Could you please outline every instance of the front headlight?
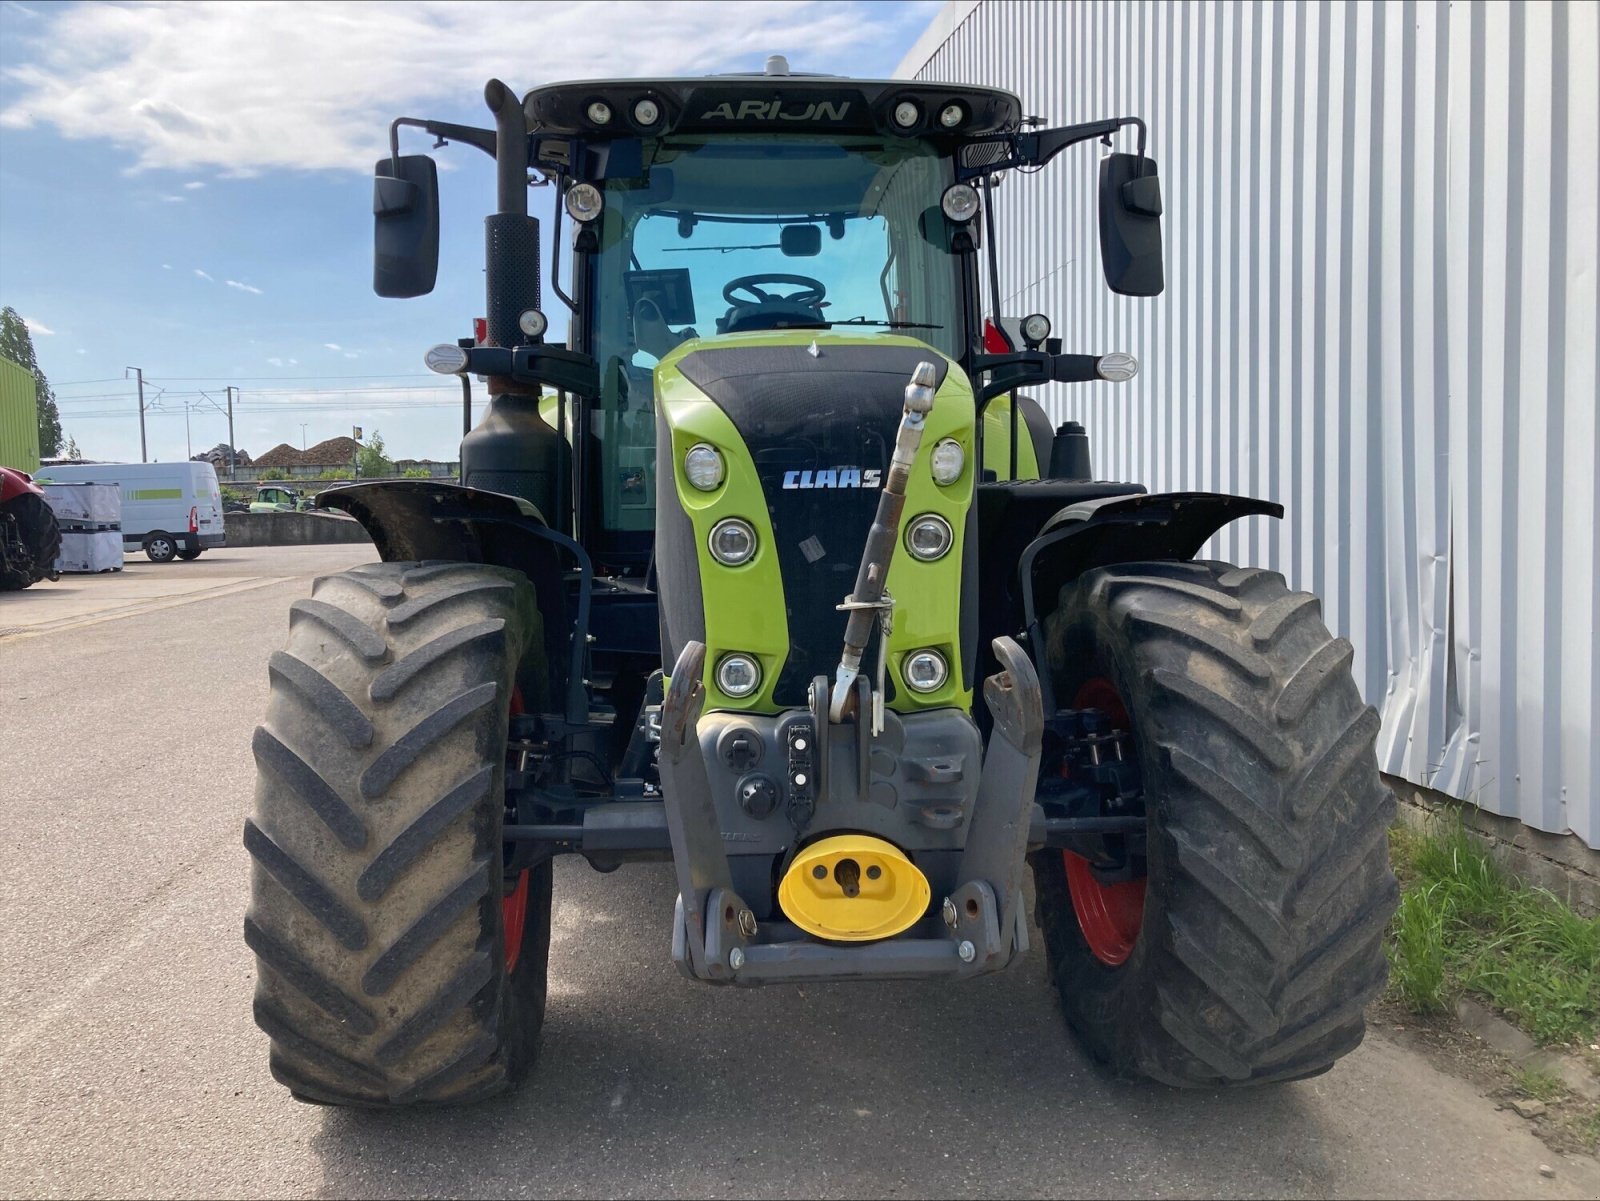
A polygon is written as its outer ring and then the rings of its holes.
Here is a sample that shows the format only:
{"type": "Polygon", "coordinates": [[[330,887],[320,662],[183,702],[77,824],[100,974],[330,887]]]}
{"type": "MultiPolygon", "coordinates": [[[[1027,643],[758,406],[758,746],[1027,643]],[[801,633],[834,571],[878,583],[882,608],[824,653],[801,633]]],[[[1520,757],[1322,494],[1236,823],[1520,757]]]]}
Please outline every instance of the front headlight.
{"type": "Polygon", "coordinates": [[[711,531],[708,540],[709,549],[714,558],[723,565],[738,566],[748,562],[753,556],[757,547],[757,538],[754,528],[747,522],[738,518],[728,518],[716,524],[711,531]]]}
{"type": "Polygon", "coordinates": [[[744,698],[756,692],[761,682],[761,667],[754,657],[740,653],[732,653],[723,657],[717,666],[716,677],[719,688],[729,697],[744,698]]]}
{"type": "Polygon", "coordinates": [[[944,658],[938,651],[927,649],[910,654],[905,660],[902,671],[908,687],[919,693],[930,693],[939,689],[946,681],[948,674],[948,666],[944,658]]]}
{"type": "Polygon", "coordinates": [[[722,455],[709,444],[699,443],[689,448],[684,457],[683,469],[686,477],[693,486],[702,491],[713,491],[723,482],[725,471],[722,455]]]}
{"type": "Polygon", "coordinates": [[[953,439],[946,438],[939,441],[934,447],[930,457],[931,471],[936,483],[947,486],[957,481],[964,470],[964,452],[961,444],[953,439]]]}
{"type": "Polygon", "coordinates": [[[908,524],[904,540],[906,548],[914,558],[924,562],[936,561],[948,553],[953,543],[953,534],[950,525],[941,517],[935,514],[924,514],[915,518],[908,524]]]}

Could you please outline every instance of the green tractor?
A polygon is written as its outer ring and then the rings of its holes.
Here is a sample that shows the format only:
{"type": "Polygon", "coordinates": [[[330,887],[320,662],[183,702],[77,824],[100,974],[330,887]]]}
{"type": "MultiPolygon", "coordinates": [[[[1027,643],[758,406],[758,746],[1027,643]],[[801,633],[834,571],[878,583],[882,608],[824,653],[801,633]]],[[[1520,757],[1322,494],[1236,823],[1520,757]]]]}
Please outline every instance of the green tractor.
{"type": "Polygon", "coordinates": [[[762,74],[553,84],[519,97],[497,80],[485,88],[493,129],[401,118],[375,174],[377,293],[425,295],[436,281],[440,212],[434,161],[398,152],[402,128],[482,149],[495,161],[499,210],[486,219],[487,314],[478,336],[428,351],[435,371],[488,380],[488,411],[461,443],[462,484],[401,480],[323,491],[315,502],[363,522],[383,561],[322,578],[291,608],[288,647],[271,657],[268,715],[253,737],[259,784],[245,836],[254,878],[244,937],[259,959],[255,1017],[270,1038],[272,1074],[302,1101],[359,1106],[459,1103],[505,1091],[533,1062],[545,1007],[554,857],[579,855],[600,872],[651,859],[675,865],[677,901],[664,951],[688,979],[722,986],[912,978],[947,985],[1011,966],[1039,939],[1069,1027],[1110,1071],[1198,1088],[1291,1080],[1321,1073],[1361,1041],[1364,1007],[1385,982],[1382,934],[1397,898],[1385,842],[1393,805],[1375,764],[1376,714],[1357,693],[1350,644],[1324,628],[1318,601],[1271,572],[1193,558],[1226,522],[1283,511],[1269,501],[1094,480],[1081,427],[1052,425],[1021,389],[1057,381],[1101,389],[1138,369],[1130,355],[1065,352],[1043,316],[1000,320],[992,186],[1006,172],[1014,187],[1070,147],[1099,142],[1099,233],[1107,285],[1125,296],[1163,290],[1158,172],[1136,117],[1044,129],[1003,89],[792,74],[776,57],[762,74]],[[568,315],[564,342],[547,341],[542,277],[568,315]],[[543,187],[553,225],[546,242],[528,203],[543,187]]]}

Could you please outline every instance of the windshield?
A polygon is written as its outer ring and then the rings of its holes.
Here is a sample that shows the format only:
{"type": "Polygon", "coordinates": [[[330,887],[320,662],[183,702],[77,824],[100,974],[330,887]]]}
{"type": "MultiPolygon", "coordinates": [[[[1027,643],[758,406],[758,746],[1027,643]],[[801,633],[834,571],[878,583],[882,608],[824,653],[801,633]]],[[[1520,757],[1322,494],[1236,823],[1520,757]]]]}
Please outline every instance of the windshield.
{"type": "Polygon", "coordinates": [[[594,347],[603,385],[596,430],[602,442],[604,524],[615,530],[653,529],[654,364],[689,338],[759,330],[843,328],[903,331],[956,358],[963,343],[960,269],[938,204],[950,177],[950,164],[923,142],[877,137],[696,135],[645,142],[641,177],[607,180],[594,285],[594,347]]]}

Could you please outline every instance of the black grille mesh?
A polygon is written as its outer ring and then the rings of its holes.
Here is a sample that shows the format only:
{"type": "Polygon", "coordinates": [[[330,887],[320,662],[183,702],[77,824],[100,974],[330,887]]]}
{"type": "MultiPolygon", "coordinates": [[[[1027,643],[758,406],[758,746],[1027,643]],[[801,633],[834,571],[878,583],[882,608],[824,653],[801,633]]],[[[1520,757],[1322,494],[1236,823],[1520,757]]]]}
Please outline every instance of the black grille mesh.
{"type": "Polygon", "coordinates": [[[886,472],[907,384],[918,361],[934,361],[940,384],[947,366],[943,357],[915,347],[823,347],[815,358],[803,347],[707,348],[684,357],[679,370],[730,416],[753,458],[772,523],[783,584],[791,650],[775,687],[775,702],[785,706],[805,705],[807,684],[816,675],[832,676],[842,645],[846,615],[835,609],[851,590],[878,501],[879,489],[850,487],[784,488],[786,474],[844,468],[886,472]]]}

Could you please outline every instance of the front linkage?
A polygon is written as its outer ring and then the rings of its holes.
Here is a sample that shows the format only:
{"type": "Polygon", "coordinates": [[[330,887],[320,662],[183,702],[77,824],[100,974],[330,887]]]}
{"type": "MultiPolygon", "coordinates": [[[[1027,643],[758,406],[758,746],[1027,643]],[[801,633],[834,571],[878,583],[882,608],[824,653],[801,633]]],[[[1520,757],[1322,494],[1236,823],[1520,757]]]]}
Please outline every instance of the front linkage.
{"type": "MultiPolygon", "coordinates": [[[[680,894],[674,924],[673,959],[689,977],[711,982],[750,984],[860,978],[906,978],[975,975],[1003,968],[1027,948],[1026,917],[1022,902],[1022,878],[1043,729],[1038,676],[1029,658],[1011,638],[996,638],[992,649],[1005,669],[985,680],[985,696],[995,723],[953,889],[940,906],[944,934],[851,944],[804,939],[790,922],[760,923],[736,890],[696,728],[703,703],[704,645],[689,642],[676,662],[663,708],[660,768],[680,894]]],[[[804,757],[790,760],[792,775],[815,780],[820,770],[818,811],[840,816],[846,829],[851,806],[869,806],[856,765],[870,761],[874,740],[863,710],[853,724],[835,724],[814,701],[809,728],[824,735],[789,739],[804,757]]],[[[827,696],[826,680],[820,676],[811,694],[818,702],[827,696]]]]}

